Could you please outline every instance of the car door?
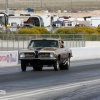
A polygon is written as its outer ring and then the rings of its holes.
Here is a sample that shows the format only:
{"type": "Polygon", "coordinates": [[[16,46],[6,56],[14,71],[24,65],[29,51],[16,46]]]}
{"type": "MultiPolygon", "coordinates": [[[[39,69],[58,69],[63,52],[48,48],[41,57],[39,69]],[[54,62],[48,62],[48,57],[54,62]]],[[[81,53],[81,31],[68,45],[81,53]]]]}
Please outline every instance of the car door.
{"type": "Polygon", "coordinates": [[[62,46],[61,48],[62,50],[62,55],[64,61],[67,57],[68,59],[68,49],[66,47],[62,46]]]}

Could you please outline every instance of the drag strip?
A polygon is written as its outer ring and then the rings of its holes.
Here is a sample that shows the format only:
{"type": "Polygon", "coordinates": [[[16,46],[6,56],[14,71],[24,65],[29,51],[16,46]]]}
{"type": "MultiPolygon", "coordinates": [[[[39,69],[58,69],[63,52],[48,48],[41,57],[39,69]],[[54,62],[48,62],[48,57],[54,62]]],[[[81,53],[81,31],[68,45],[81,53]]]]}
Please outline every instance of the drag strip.
{"type": "Polygon", "coordinates": [[[34,90],[29,92],[17,94],[3,97],[0,97],[0,100],[13,100],[11,99],[15,100],[17,98],[21,98],[29,96],[39,95],[45,93],[54,92],[68,89],[73,88],[79,87],[92,85],[99,84],[100,84],[100,79],[96,79],[98,80],[94,80],[82,82],[65,85],[62,85],[50,87],[44,89],[34,90]]]}
{"type": "Polygon", "coordinates": [[[52,67],[51,68],[45,67],[47,68],[43,68],[43,71],[35,71],[31,68],[28,68],[26,72],[21,72],[20,65],[12,67],[0,68],[0,90],[5,90],[6,92],[6,94],[0,94],[0,100],[40,100],[76,100],[80,98],[82,99],[79,100],[93,100],[91,99],[86,99],[91,97],[91,93],[93,97],[91,98],[97,98],[95,99],[98,100],[97,97],[99,98],[100,88],[99,89],[100,85],[100,60],[98,59],[94,59],[96,60],[91,60],[77,61],[71,62],[71,66],[69,70],[66,70],[54,71],[52,67]],[[82,96],[84,99],[81,98],[82,96]],[[79,94],[81,95],[78,95],[79,94]]]}

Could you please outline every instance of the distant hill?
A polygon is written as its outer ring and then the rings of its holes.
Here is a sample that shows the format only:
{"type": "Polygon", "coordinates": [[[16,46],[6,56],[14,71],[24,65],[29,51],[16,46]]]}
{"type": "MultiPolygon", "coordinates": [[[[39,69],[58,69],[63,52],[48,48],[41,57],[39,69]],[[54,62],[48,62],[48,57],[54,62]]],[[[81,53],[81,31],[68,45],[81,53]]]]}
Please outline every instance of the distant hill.
{"type": "MultiPolygon", "coordinates": [[[[27,7],[34,8],[36,10],[42,10],[40,9],[45,10],[55,11],[60,10],[65,10],[69,11],[76,10],[82,10],[80,11],[86,10],[84,11],[91,10],[95,10],[100,9],[100,5],[98,4],[100,4],[100,0],[86,0],[88,1],[84,0],[8,0],[9,4],[8,3],[9,7],[9,8],[14,9],[12,8],[20,9],[24,9],[29,8],[27,7]]],[[[7,0],[0,0],[0,9],[5,9],[5,1],[7,0]]]]}

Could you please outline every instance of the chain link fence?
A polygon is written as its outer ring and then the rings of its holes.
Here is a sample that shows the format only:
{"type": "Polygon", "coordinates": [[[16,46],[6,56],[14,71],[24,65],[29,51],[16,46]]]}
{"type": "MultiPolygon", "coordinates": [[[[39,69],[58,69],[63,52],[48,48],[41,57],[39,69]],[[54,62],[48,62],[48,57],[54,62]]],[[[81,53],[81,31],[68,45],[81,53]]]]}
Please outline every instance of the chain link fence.
{"type": "Polygon", "coordinates": [[[28,45],[30,40],[32,39],[41,38],[57,38],[61,37],[64,41],[64,45],[68,47],[85,47],[86,41],[100,41],[100,35],[98,34],[90,34],[92,35],[88,34],[41,34],[43,35],[37,34],[32,34],[34,35],[26,34],[21,34],[23,35],[19,34],[15,34],[9,33],[11,34],[0,34],[0,51],[4,51],[19,50],[25,48],[27,48],[28,45]]]}
{"type": "Polygon", "coordinates": [[[10,51],[14,50],[12,51],[16,50],[20,50],[24,48],[27,48],[28,45],[30,40],[32,39],[41,38],[57,38],[62,37],[62,38],[64,41],[64,45],[68,47],[85,47],[85,39],[81,37],[72,35],[59,35],[61,34],[57,35],[58,34],[54,35],[48,34],[39,35],[35,34],[37,35],[32,35],[26,34],[22,35],[10,34],[0,34],[0,51],[10,51]]]}

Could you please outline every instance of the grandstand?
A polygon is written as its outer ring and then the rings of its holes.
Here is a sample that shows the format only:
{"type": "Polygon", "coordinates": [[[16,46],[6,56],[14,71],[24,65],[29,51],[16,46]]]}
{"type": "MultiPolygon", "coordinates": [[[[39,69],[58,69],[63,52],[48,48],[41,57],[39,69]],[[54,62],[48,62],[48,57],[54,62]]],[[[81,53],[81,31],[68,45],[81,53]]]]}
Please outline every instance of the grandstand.
{"type": "MultiPolygon", "coordinates": [[[[20,9],[18,10],[23,9],[25,9],[29,7],[34,9],[35,10],[46,10],[53,11],[62,10],[66,10],[70,12],[70,11],[74,10],[81,11],[96,10],[100,10],[100,0],[8,0],[8,4],[10,9],[20,9]]],[[[5,5],[6,0],[0,0],[0,10],[4,10],[6,8],[5,5]]]]}

